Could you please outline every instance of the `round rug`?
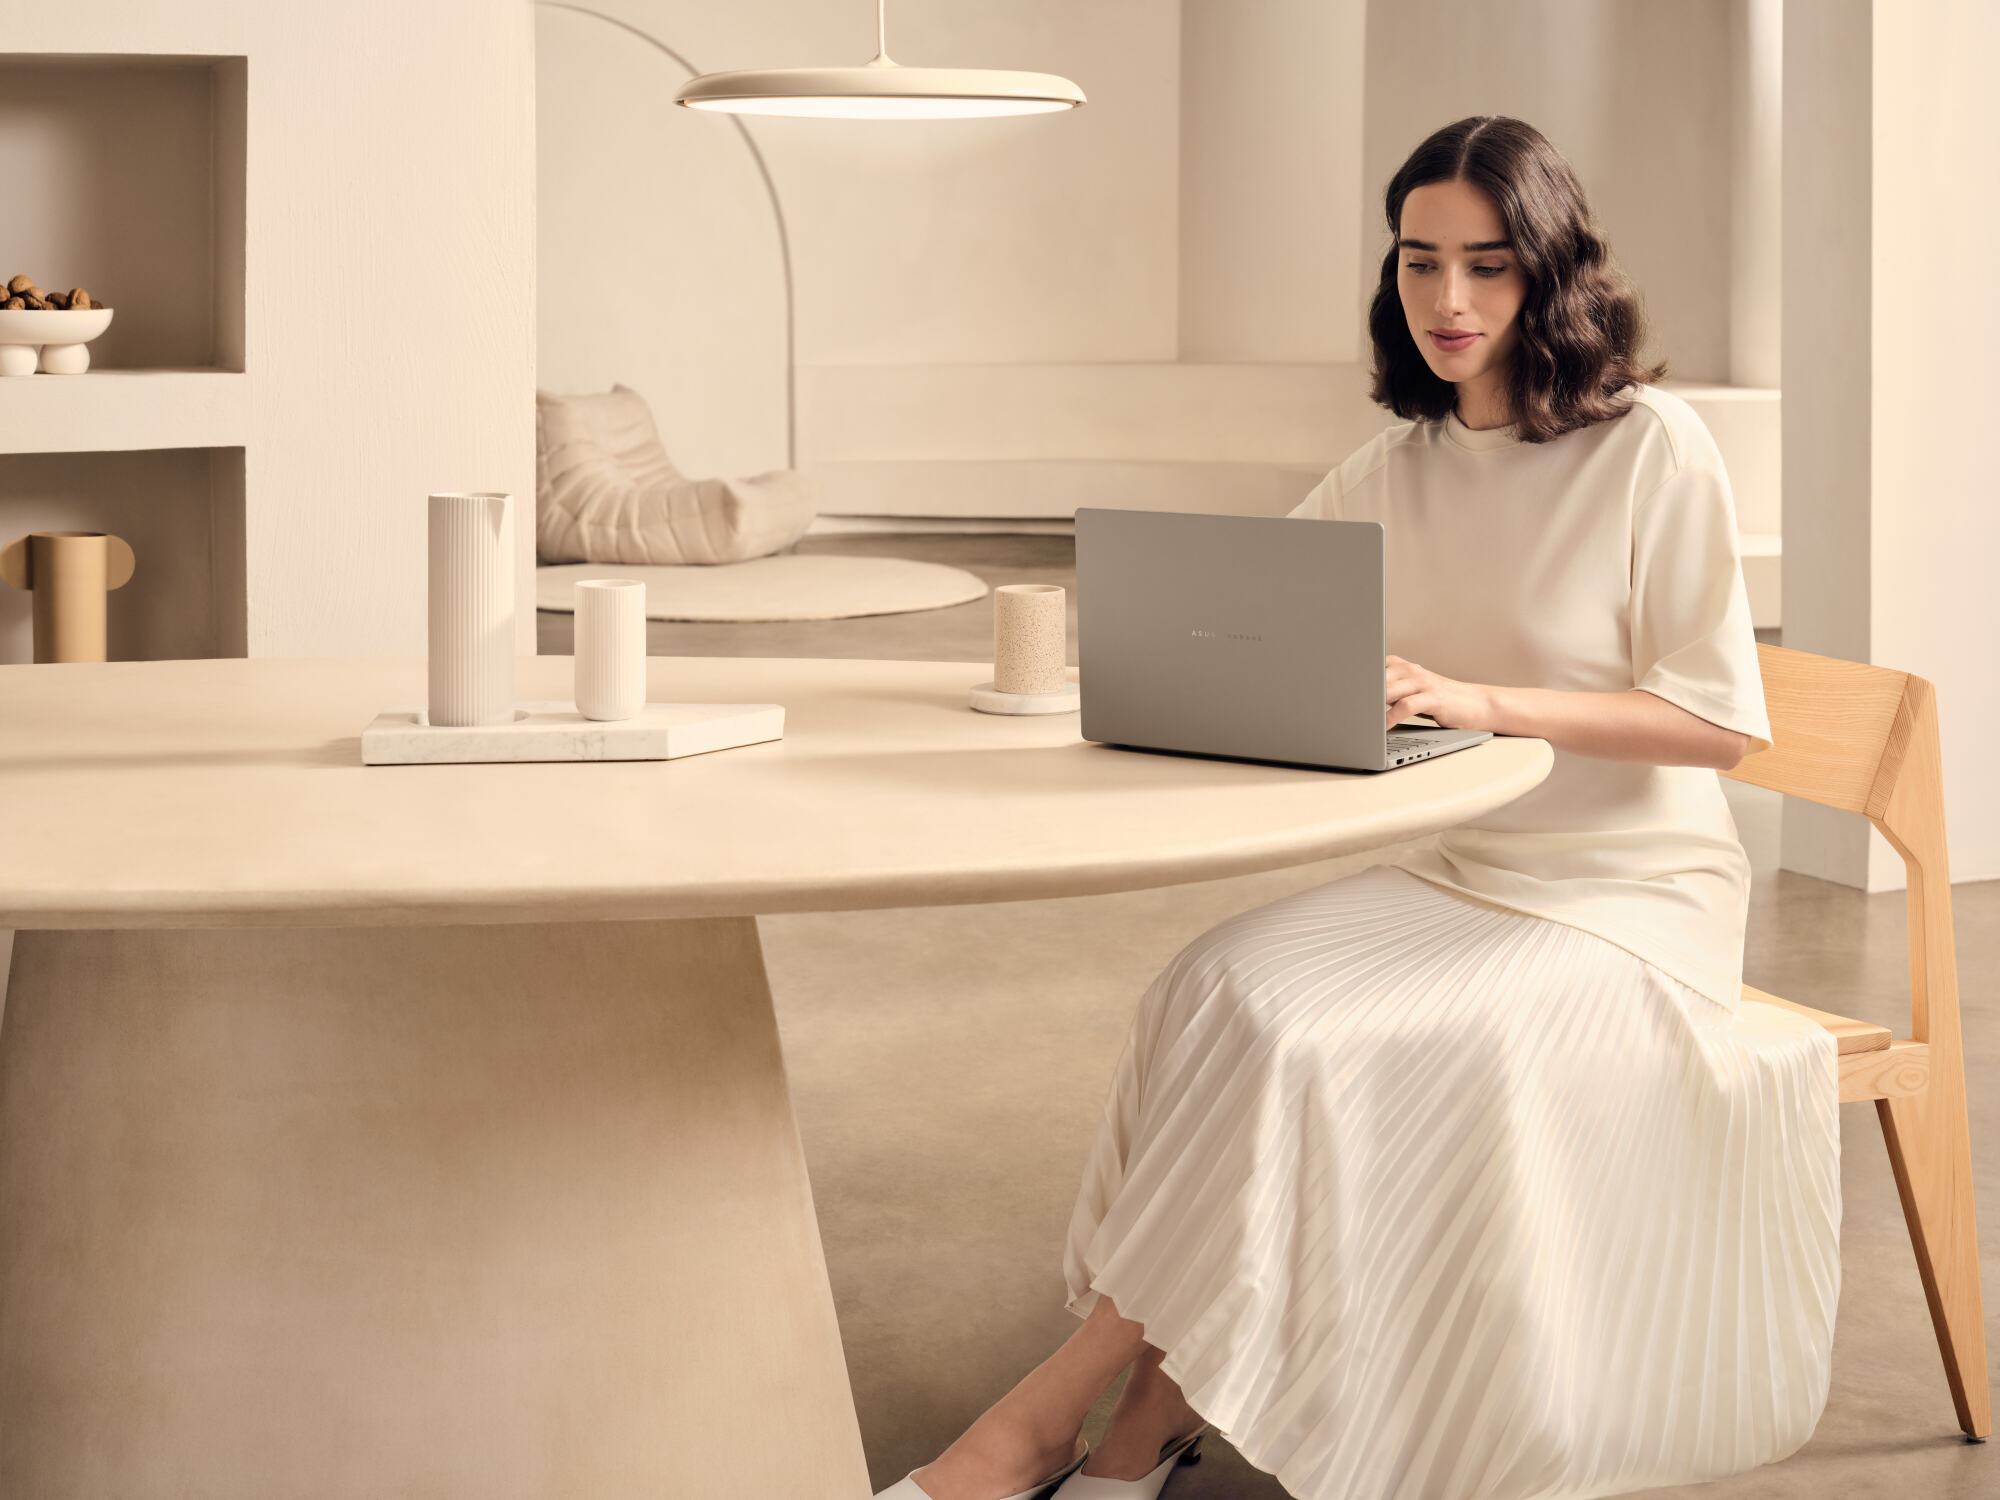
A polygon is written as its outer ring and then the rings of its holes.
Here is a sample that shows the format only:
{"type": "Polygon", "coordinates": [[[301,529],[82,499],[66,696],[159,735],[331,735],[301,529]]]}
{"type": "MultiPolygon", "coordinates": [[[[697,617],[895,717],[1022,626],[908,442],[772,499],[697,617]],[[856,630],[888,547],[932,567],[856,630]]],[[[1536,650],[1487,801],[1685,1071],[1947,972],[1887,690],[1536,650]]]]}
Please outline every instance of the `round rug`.
{"type": "Polygon", "coordinates": [[[647,584],[646,613],[649,619],[714,622],[801,621],[913,612],[961,604],[985,597],[989,587],[972,573],[946,565],[907,559],[823,554],[779,554],[732,564],[672,566],[572,563],[537,567],[536,605],[543,610],[573,613],[574,583],[585,578],[637,579],[647,584]]]}

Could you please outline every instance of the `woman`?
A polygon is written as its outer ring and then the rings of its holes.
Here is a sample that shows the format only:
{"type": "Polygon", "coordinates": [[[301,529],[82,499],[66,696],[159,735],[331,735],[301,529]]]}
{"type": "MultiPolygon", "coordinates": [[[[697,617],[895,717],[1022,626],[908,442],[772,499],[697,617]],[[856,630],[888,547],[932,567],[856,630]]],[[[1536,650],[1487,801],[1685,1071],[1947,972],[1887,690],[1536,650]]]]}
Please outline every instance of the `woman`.
{"type": "Polygon", "coordinates": [[[1714,772],[1771,745],[1727,479],[1714,443],[1693,411],[1634,363],[1642,322],[1565,160],[1523,121],[1477,116],[1438,130],[1399,169],[1385,195],[1391,246],[1371,310],[1376,400],[1403,418],[1328,474],[1291,515],[1382,523],[1389,576],[1385,724],[1409,717],[1550,741],[1552,774],[1533,792],[1402,857],[1231,918],[1184,948],[1141,999],[1078,1197],[1064,1257],[1069,1302],[1085,1325],[939,1457],[889,1491],[901,1500],[991,1500],[1055,1488],[1056,1500],[1154,1496],[1209,1423],[1301,1500],[1487,1500],[1600,1495],[1712,1479],[1786,1456],[1805,1442],[1825,1405],[1839,1278],[1838,1081],[1834,1039],[1806,1020],[1761,1006],[1737,1015],[1749,867],[1714,772]],[[1078,1429],[1099,1393],[1129,1363],[1132,1370],[1103,1443],[1085,1452],[1078,1429]]]}

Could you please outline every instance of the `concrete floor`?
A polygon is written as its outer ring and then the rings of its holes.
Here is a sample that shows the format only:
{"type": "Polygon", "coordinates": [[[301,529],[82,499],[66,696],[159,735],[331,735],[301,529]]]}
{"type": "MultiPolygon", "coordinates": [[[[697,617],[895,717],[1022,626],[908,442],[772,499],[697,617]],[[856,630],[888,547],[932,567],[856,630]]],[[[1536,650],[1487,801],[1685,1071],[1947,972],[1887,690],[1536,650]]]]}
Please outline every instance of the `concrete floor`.
{"type": "MultiPolygon", "coordinates": [[[[928,1459],[1080,1325],[1064,1308],[1060,1253],[1082,1167],[1135,1002],[1152,977],[1189,939],[1233,913],[1393,856],[1394,849],[1233,880],[1062,901],[763,918],[766,955],[871,1474],[879,1489],[928,1459]]],[[[1843,1106],[1843,1272],[1831,1395],[1814,1437],[1791,1458],[1720,1482],[1645,1494],[1744,1500],[1991,1500],[2000,1494],[2000,1455],[1960,1438],[1873,1105],[1843,1106]]],[[[1745,979],[1758,988],[1908,1031],[1904,893],[1869,894],[1776,869],[1778,796],[1723,782],[1755,871],[1745,979]]],[[[1954,887],[1990,1352],[2000,1347],[2000,1004],[1988,979],[2000,958],[2000,881],[1954,887]]],[[[991,660],[991,605],[989,600],[924,613],[794,625],[650,625],[653,653],[991,660]]],[[[920,557],[966,567],[988,581],[1074,583],[1072,543],[1065,537],[843,535],[805,538],[799,549],[920,557]]],[[[1283,1497],[1281,1486],[1211,1438],[1202,1463],[1176,1471],[1170,1499],[1283,1497]]],[[[542,651],[569,652],[570,616],[540,615],[542,651]]],[[[1114,1381],[1084,1428],[1096,1440],[1119,1389],[1114,1381]]]]}

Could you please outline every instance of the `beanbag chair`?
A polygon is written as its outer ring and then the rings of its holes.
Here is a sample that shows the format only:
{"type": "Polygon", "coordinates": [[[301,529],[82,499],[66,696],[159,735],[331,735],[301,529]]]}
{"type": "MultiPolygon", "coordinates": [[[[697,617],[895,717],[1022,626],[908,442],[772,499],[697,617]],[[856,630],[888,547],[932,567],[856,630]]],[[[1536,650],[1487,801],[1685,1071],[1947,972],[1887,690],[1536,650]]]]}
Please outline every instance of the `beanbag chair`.
{"type": "Polygon", "coordinates": [[[687,478],[668,459],[643,396],[619,384],[608,394],[568,396],[537,392],[537,550],[542,561],[659,565],[723,564],[771,554],[786,548],[808,528],[816,513],[809,482],[801,472],[784,468],[742,479],[687,478]]]}

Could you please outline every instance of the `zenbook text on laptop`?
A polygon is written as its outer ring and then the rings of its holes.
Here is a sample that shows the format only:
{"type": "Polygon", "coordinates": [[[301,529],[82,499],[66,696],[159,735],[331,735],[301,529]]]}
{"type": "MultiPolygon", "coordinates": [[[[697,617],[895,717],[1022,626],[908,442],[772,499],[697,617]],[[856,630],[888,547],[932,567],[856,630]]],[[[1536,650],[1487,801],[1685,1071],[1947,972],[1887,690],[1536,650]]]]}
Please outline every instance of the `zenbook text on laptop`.
{"type": "Polygon", "coordinates": [[[1084,507],[1075,512],[1081,736],[1113,746],[1333,769],[1379,772],[1490,740],[1491,732],[1402,724],[1385,732],[1386,589],[1383,528],[1378,522],[1222,515],[1084,507]]]}

